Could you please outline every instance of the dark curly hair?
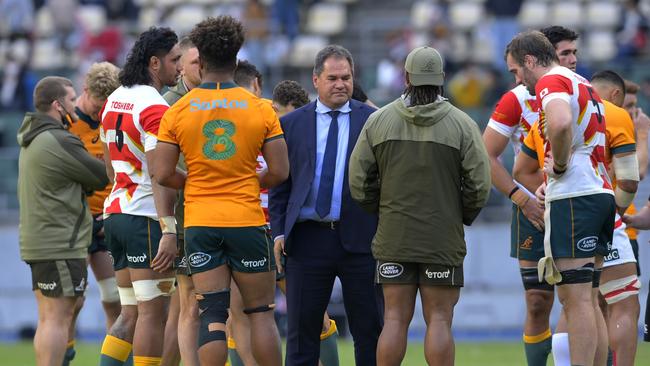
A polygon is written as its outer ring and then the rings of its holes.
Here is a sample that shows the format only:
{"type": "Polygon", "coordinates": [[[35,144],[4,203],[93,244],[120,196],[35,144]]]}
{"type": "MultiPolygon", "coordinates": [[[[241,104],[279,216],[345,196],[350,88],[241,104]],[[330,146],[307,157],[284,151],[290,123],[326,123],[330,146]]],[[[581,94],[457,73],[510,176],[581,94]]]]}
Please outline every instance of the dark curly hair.
{"type": "Polygon", "coordinates": [[[246,60],[238,60],[237,67],[235,71],[234,80],[236,84],[243,87],[247,87],[249,85],[256,79],[258,80],[259,87],[262,88],[262,75],[256,67],[256,66],[246,60]]]}
{"type": "Polygon", "coordinates": [[[151,57],[154,56],[161,58],[168,54],[171,50],[178,42],[178,38],[175,32],[169,28],[163,27],[152,27],[141,34],[128,54],[126,62],[119,75],[119,80],[122,85],[128,87],[135,85],[148,85],[152,83],[151,76],[148,69],[151,57]]]}
{"type": "Polygon", "coordinates": [[[555,48],[559,42],[564,41],[574,41],[579,38],[579,34],[572,30],[564,27],[555,25],[556,26],[551,26],[540,29],[540,32],[544,34],[549,40],[555,48]]]}
{"type": "Polygon", "coordinates": [[[285,80],[278,83],[274,88],[272,100],[282,106],[292,105],[296,109],[301,107],[309,103],[308,93],[303,89],[301,85],[295,81],[289,80],[285,80]]]}
{"type": "Polygon", "coordinates": [[[236,68],[237,60],[237,55],[244,41],[244,30],[241,22],[230,16],[223,15],[216,18],[210,16],[196,25],[192,30],[189,36],[191,40],[198,49],[204,68],[208,71],[232,71],[236,68]]]}

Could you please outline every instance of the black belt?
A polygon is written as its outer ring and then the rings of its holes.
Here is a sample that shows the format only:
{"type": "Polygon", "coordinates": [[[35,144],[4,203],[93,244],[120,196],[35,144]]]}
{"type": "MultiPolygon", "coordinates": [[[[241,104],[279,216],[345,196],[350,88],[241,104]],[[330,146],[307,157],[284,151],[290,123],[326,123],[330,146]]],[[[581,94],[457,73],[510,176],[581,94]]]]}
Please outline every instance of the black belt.
{"type": "Polygon", "coordinates": [[[308,223],[333,230],[337,229],[340,225],[340,221],[330,221],[326,222],[324,221],[306,220],[308,221],[304,221],[304,223],[308,223]]]}

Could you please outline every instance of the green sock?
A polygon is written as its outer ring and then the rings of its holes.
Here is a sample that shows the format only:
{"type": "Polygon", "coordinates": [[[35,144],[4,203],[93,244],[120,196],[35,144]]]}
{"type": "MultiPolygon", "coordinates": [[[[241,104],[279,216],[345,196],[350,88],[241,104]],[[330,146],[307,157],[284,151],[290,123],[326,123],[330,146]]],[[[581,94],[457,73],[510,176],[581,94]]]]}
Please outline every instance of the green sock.
{"type": "Polygon", "coordinates": [[[525,352],[528,366],[546,366],[548,356],[551,351],[552,341],[550,329],[541,334],[534,336],[530,336],[524,335],[525,352]]]}
{"type": "Polygon", "coordinates": [[[62,366],[69,366],[71,361],[73,360],[76,354],[76,352],[73,345],[67,347],[65,352],[63,361],[62,366]]]}
{"type": "Polygon", "coordinates": [[[245,366],[243,362],[236,349],[236,345],[234,339],[229,337],[228,338],[228,353],[230,364],[230,366],[245,366]]]}
{"type": "Polygon", "coordinates": [[[614,354],[612,350],[610,349],[608,349],[608,354],[607,361],[606,365],[609,366],[613,366],[613,362],[614,354]]]}
{"type": "Polygon", "coordinates": [[[334,320],[330,319],[330,326],[329,330],[325,333],[321,333],[320,350],[320,360],[323,366],[339,366],[339,362],[337,344],[338,333],[337,329],[336,324],[334,320]]]}
{"type": "Polygon", "coordinates": [[[113,336],[107,334],[102,346],[99,366],[118,366],[131,365],[133,364],[131,352],[132,350],[132,345],[128,342],[113,336]]]}

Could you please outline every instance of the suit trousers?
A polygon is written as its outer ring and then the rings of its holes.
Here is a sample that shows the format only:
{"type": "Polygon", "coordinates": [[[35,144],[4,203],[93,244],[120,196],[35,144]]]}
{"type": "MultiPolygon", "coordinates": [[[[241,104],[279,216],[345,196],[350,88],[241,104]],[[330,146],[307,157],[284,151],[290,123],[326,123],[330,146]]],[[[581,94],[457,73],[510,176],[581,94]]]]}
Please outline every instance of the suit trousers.
{"type": "Polygon", "coordinates": [[[323,315],[328,305],[335,279],[338,275],[341,282],[345,309],[349,324],[349,328],[354,340],[356,365],[375,365],[377,343],[383,324],[383,298],[380,287],[374,283],[375,260],[370,253],[352,253],[345,250],[341,244],[339,227],[332,228],[313,221],[296,223],[291,234],[292,250],[286,264],[288,330],[286,364],[290,366],[318,366],[320,339],[323,321],[323,315]]]}

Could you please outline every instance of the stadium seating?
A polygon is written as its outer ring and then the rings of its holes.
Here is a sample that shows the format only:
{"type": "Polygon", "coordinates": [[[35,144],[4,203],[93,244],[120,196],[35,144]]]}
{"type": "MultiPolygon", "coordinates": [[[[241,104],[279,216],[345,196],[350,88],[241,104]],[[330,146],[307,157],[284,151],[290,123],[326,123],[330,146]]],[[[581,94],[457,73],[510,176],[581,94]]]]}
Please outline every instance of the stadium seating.
{"type": "Polygon", "coordinates": [[[316,35],[303,35],[296,38],[293,43],[293,47],[290,53],[289,64],[294,67],[304,67],[309,68],[313,67],[314,59],[317,53],[329,43],[325,37],[316,35]]]}
{"type": "Polygon", "coordinates": [[[575,29],[580,27],[584,18],[582,5],[580,2],[573,0],[568,1],[554,2],[551,6],[551,24],[566,26],[575,29]]]}
{"type": "Polygon", "coordinates": [[[451,26],[459,30],[468,30],[476,26],[483,18],[485,11],[483,4],[472,1],[461,1],[452,2],[449,6],[449,14],[451,26]]]}
{"type": "Polygon", "coordinates": [[[307,18],[307,31],[314,34],[331,36],[330,35],[340,34],[345,28],[346,24],[346,9],[345,5],[333,3],[319,3],[310,7],[307,18]]]}
{"type": "Polygon", "coordinates": [[[548,24],[549,11],[549,7],[547,3],[536,0],[526,0],[522,5],[518,18],[522,28],[531,28],[536,29],[548,24]]]}

